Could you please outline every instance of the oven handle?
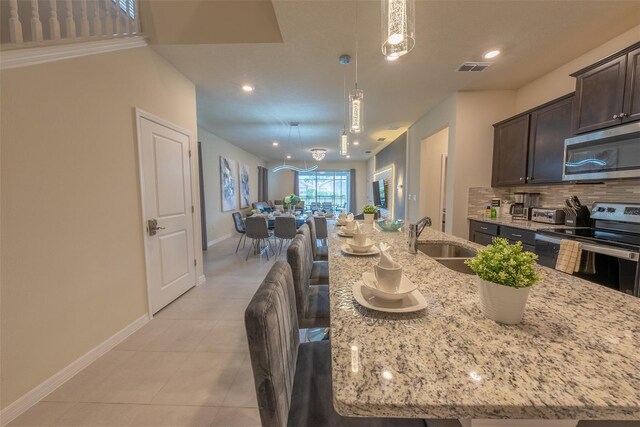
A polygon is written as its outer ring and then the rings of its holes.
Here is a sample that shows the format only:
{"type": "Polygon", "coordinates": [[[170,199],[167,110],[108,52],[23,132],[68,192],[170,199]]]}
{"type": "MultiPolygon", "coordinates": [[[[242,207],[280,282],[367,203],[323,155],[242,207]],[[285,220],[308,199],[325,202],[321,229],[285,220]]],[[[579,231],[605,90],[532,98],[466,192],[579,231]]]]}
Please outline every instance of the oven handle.
{"type": "MultiPolygon", "coordinates": [[[[612,247],[587,243],[580,241],[582,249],[586,251],[611,256],[622,259],[625,259],[633,261],[640,261],[640,253],[612,247]]],[[[559,245],[562,239],[548,236],[540,234],[536,234],[534,239],[559,245]]]]}

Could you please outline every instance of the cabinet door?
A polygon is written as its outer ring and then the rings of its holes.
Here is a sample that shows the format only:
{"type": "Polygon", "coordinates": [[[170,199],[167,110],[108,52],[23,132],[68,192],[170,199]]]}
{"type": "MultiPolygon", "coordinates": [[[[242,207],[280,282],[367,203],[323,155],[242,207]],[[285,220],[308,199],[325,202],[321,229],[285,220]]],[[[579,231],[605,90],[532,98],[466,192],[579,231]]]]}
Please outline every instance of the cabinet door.
{"type": "Polygon", "coordinates": [[[576,97],[573,114],[573,129],[574,133],[586,132],[620,124],[622,120],[618,117],[623,111],[623,105],[627,56],[625,55],[577,76],[576,87],[576,97]]]}
{"type": "Polygon", "coordinates": [[[564,146],[564,139],[571,137],[571,118],[574,96],[568,98],[531,113],[531,127],[529,141],[528,173],[526,178],[528,183],[551,183],[562,182],[564,146]]]}
{"type": "Polygon", "coordinates": [[[495,125],[494,136],[493,166],[492,175],[492,186],[506,186],[511,185],[524,184],[527,167],[527,147],[529,131],[529,124],[530,116],[526,115],[495,125]]]}
{"type": "Polygon", "coordinates": [[[495,236],[477,232],[474,232],[473,237],[473,242],[481,244],[486,246],[487,245],[492,243],[492,240],[495,236]]]}
{"type": "Polygon", "coordinates": [[[626,76],[627,78],[625,90],[624,109],[623,108],[624,115],[623,122],[627,122],[631,121],[640,120],[640,48],[629,53],[627,57],[627,69],[626,76]]]}

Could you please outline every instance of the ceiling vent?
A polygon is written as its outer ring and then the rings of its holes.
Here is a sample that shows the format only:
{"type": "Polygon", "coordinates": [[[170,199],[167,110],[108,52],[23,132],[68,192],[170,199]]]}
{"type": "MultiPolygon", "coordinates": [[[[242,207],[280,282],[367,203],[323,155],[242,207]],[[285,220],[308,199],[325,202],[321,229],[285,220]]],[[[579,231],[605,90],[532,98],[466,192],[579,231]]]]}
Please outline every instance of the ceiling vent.
{"type": "Polygon", "coordinates": [[[380,137],[382,138],[378,138],[377,141],[379,142],[383,142],[387,139],[384,137],[380,137]]]}
{"type": "Polygon", "coordinates": [[[479,72],[484,70],[494,63],[491,62],[465,62],[459,66],[456,70],[456,71],[461,72],[479,72]]]}

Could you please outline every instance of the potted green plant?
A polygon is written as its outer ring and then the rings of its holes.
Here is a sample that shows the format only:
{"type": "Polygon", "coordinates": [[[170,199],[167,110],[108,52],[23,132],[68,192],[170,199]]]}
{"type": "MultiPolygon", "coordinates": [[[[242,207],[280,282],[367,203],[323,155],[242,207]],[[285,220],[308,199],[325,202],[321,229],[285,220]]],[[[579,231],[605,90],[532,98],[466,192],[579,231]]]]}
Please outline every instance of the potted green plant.
{"type": "Polygon", "coordinates": [[[377,212],[377,209],[374,205],[370,204],[365,204],[363,208],[364,219],[364,223],[369,224],[373,224],[374,217],[376,212],[377,212]]]}
{"type": "Polygon", "coordinates": [[[285,206],[292,210],[296,209],[295,208],[301,200],[301,198],[293,193],[284,198],[283,201],[285,206]]]}
{"type": "Polygon", "coordinates": [[[527,299],[531,288],[542,278],[536,269],[537,255],[531,252],[524,251],[521,242],[510,244],[506,238],[494,238],[491,244],[483,249],[479,249],[475,257],[464,261],[479,277],[479,283],[480,309],[486,317],[500,323],[511,324],[518,324],[522,319],[527,299]]]}

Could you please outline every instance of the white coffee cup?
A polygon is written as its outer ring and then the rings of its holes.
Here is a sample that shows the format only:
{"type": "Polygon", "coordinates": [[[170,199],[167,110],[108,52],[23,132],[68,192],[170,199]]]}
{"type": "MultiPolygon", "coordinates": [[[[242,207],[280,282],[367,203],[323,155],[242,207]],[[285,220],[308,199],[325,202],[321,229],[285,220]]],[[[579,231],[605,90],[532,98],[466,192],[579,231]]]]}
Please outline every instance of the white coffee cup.
{"type": "Polygon", "coordinates": [[[362,233],[358,233],[360,234],[354,234],[353,239],[355,244],[359,246],[363,246],[366,244],[367,238],[366,234],[362,233]]]}
{"type": "Polygon", "coordinates": [[[377,288],[387,292],[393,293],[397,292],[400,286],[402,277],[402,272],[403,270],[401,266],[390,268],[382,267],[376,264],[374,267],[374,273],[376,278],[377,284],[377,288]]]}
{"type": "Polygon", "coordinates": [[[346,224],[346,229],[351,231],[351,230],[355,229],[356,224],[355,221],[347,221],[346,224]]]}

